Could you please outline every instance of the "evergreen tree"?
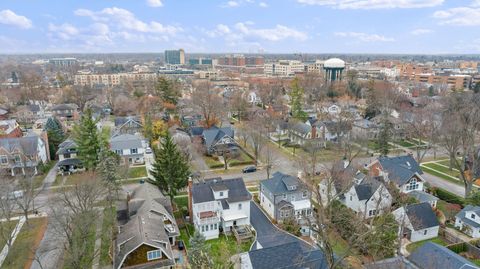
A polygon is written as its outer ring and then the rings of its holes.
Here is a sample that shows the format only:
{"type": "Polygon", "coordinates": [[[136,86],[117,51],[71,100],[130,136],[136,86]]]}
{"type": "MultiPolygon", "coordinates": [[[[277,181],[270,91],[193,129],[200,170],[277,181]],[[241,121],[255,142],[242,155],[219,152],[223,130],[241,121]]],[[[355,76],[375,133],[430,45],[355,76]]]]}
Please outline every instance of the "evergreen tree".
{"type": "Polygon", "coordinates": [[[52,117],[50,117],[47,121],[43,130],[47,132],[48,138],[49,150],[51,158],[53,159],[58,149],[58,146],[64,141],[65,137],[65,136],[61,123],[56,118],[52,117]]]}
{"type": "Polygon", "coordinates": [[[95,170],[98,164],[99,160],[99,155],[102,144],[101,142],[101,138],[96,125],[97,121],[93,119],[92,115],[92,111],[89,107],[81,117],[80,122],[74,126],[73,133],[73,139],[77,145],[78,155],[79,158],[82,162],[84,167],[88,170],[95,170]]]}
{"type": "Polygon", "coordinates": [[[304,121],[309,116],[303,111],[304,95],[304,90],[299,84],[298,78],[296,78],[292,81],[291,85],[290,98],[290,102],[292,115],[293,117],[301,120],[304,121]]]}
{"type": "Polygon", "coordinates": [[[194,269],[201,269],[212,268],[213,264],[212,260],[208,255],[207,250],[208,252],[208,247],[205,242],[205,238],[199,231],[195,231],[193,236],[189,239],[190,247],[188,253],[188,258],[190,266],[194,269]]]}
{"type": "Polygon", "coordinates": [[[435,87],[431,86],[428,88],[428,92],[429,96],[434,96],[435,94],[434,88],[435,87]]]}
{"type": "Polygon", "coordinates": [[[120,176],[118,170],[120,163],[120,156],[117,154],[105,148],[103,148],[99,155],[100,161],[97,168],[100,173],[101,177],[105,182],[110,183],[116,184],[120,180],[120,176]]]}
{"type": "Polygon", "coordinates": [[[162,98],[165,102],[176,105],[180,96],[180,94],[174,82],[164,77],[159,77],[155,85],[155,91],[158,96],[162,98]]]}
{"type": "Polygon", "coordinates": [[[378,140],[377,142],[379,147],[379,151],[381,155],[386,156],[389,152],[389,143],[391,139],[391,136],[392,124],[389,119],[387,113],[383,113],[381,117],[380,129],[378,135],[378,140]]]}
{"type": "Polygon", "coordinates": [[[160,143],[160,149],[155,149],[155,162],[151,171],[154,183],[169,196],[171,201],[173,202],[173,198],[177,195],[177,191],[183,188],[187,185],[190,172],[188,163],[183,154],[177,147],[168,131],[160,143]]]}

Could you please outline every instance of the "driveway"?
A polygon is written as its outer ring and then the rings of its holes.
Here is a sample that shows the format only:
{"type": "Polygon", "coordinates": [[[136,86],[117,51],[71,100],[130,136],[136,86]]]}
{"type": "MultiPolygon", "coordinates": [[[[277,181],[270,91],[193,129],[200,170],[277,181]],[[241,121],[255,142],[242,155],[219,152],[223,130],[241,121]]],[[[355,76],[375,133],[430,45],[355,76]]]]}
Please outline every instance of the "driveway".
{"type": "Polygon", "coordinates": [[[263,248],[276,246],[281,245],[287,243],[298,241],[303,246],[307,249],[312,247],[299,238],[289,234],[279,229],[274,225],[272,223],[255,202],[252,201],[250,208],[250,220],[251,224],[254,228],[257,234],[256,239],[251,249],[254,250],[258,248],[258,247],[263,248]]]}

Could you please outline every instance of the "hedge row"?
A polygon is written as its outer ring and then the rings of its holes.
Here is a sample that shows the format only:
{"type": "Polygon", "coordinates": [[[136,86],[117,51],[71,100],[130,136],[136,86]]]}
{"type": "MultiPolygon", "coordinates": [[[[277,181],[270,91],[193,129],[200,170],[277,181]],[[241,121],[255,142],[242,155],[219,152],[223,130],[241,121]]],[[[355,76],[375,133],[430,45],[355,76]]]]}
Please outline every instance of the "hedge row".
{"type": "Polygon", "coordinates": [[[463,207],[465,204],[465,199],[450,192],[440,188],[436,188],[435,191],[436,196],[440,199],[445,201],[449,203],[458,204],[462,205],[463,207]]]}

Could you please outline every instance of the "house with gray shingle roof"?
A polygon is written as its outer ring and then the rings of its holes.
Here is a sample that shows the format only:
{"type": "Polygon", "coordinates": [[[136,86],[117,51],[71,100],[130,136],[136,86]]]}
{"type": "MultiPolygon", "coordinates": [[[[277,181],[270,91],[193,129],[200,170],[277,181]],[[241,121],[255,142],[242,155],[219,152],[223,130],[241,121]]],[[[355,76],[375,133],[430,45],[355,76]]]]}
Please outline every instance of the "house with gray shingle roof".
{"type": "Polygon", "coordinates": [[[270,179],[260,181],[260,194],[259,192],[260,205],[268,214],[271,218],[281,222],[287,219],[292,218],[299,220],[310,217],[312,213],[311,199],[311,193],[307,185],[298,178],[293,176],[284,174],[280,172],[275,172],[270,179]]]}
{"type": "Polygon", "coordinates": [[[480,238],[480,206],[466,205],[455,217],[455,226],[467,234],[474,238],[480,238]]]}
{"type": "Polygon", "coordinates": [[[57,164],[58,168],[61,172],[70,173],[75,172],[79,169],[83,168],[82,161],[78,158],[78,154],[77,145],[72,139],[68,138],[58,146],[59,148],[56,153],[58,157],[59,162],[57,164]]]}
{"type": "Polygon", "coordinates": [[[425,181],[422,176],[423,172],[419,165],[411,155],[406,155],[402,156],[398,156],[394,157],[382,156],[368,165],[366,169],[369,169],[369,174],[373,176],[383,176],[386,182],[393,182],[401,192],[406,193],[416,190],[423,191],[423,185],[425,181]]]}
{"type": "Polygon", "coordinates": [[[208,154],[216,154],[221,155],[224,150],[234,151],[238,149],[238,146],[234,138],[234,130],[230,127],[225,127],[219,128],[215,126],[210,128],[203,130],[202,135],[203,142],[206,148],[208,154]]]}
{"type": "Polygon", "coordinates": [[[225,233],[229,233],[237,226],[250,226],[250,205],[251,195],[246,188],[242,178],[225,179],[217,178],[214,178],[195,183],[189,180],[188,192],[189,202],[189,209],[190,217],[193,222],[195,229],[203,234],[207,240],[217,238],[221,232],[225,233]]]}
{"type": "Polygon", "coordinates": [[[25,169],[34,169],[33,173],[37,174],[37,168],[39,164],[47,162],[49,159],[48,150],[48,146],[43,138],[35,134],[30,134],[24,137],[4,138],[0,138],[0,170],[7,171],[7,173],[13,176],[19,173],[26,174],[25,169]]]}
{"type": "Polygon", "coordinates": [[[110,150],[116,153],[126,162],[133,164],[144,164],[144,143],[140,136],[126,133],[127,134],[121,134],[113,136],[110,140],[110,150]]]}
{"type": "Polygon", "coordinates": [[[382,179],[376,178],[366,177],[360,182],[356,183],[345,193],[340,201],[355,212],[359,213],[368,218],[381,214],[386,210],[391,207],[393,198],[384,184],[383,185],[382,179]]]}
{"type": "Polygon", "coordinates": [[[445,247],[432,242],[427,242],[415,250],[408,256],[408,260],[414,264],[420,269],[430,269],[434,268],[443,269],[476,269],[480,268],[465,258],[445,247]]]}
{"type": "Polygon", "coordinates": [[[170,268],[175,265],[175,251],[176,239],[180,234],[176,221],[173,215],[172,207],[169,200],[161,192],[157,187],[149,183],[140,184],[132,193],[127,194],[127,200],[123,202],[119,202],[117,206],[117,221],[119,225],[115,242],[114,257],[113,261],[115,269],[124,268],[170,268]]]}
{"type": "Polygon", "coordinates": [[[415,242],[429,239],[434,238],[438,236],[439,226],[440,225],[436,216],[430,204],[426,202],[423,203],[413,204],[398,208],[398,209],[392,212],[394,215],[396,220],[399,225],[399,232],[403,238],[408,238],[411,242],[415,242]]]}
{"type": "Polygon", "coordinates": [[[431,208],[436,208],[437,202],[440,199],[435,196],[426,192],[422,191],[415,190],[410,192],[409,191],[408,195],[415,198],[419,203],[427,202],[433,207],[431,208]]]}

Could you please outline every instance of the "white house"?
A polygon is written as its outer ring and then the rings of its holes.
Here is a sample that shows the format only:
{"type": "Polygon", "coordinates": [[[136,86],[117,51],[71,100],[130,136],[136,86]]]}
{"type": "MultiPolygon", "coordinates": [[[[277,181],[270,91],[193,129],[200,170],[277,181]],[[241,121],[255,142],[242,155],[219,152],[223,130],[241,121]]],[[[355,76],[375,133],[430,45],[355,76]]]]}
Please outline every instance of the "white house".
{"type": "Polygon", "coordinates": [[[236,226],[250,226],[250,205],[251,195],[246,188],[242,178],[227,179],[223,180],[220,178],[212,178],[199,183],[193,183],[189,180],[188,192],[189,202],[189,209],[190,217],[193,222],[195,229],[203,234],[207,240],[217,238],[221,232],[229,234],[236,226]]]}
{"type": "Polygon", "coordinates": [[[392,196],[387,189],[383,183],[379,180],[372,178],[367,177],[358,184],[354,184],[344,195],[344,199],[341,200],[346,206],[350,208],[354,211],[363,215],[368,218],[381,214],[387,209],[391,207],[392,203],[392,196]]]}
{"type": "Polygon", "coordinates": [[[480,206],[468,205],[460,211],[455,217],[455,226],[467,234],[474,238],[480,238],[480,206]]]}
{"type": "Polygon", "coordinates": [[[126,162],[130,164],[144,164],[144,144],[139,136],[126,133],[127,134],[121,134],[114,136],[110,139],[110,147],[112,151],[116,153],[126,162]]]}
{"type": "Polygon", "coordinates": [[[253,104],[255,105],[261,103],[261,99],[257,94],[255,91],[250,91],[248,94],[247,98],[247,102],[251,103],[249,104],[253,104]]]}
{"type": "Polygon", "coordinates": [[[422,203],[414,204],[409,205],[399,208],[393,212],[396,220],[399,224],[399,233],[401,233],[402,237],[408,239],[412,242],[415,242],[429,239],[434,238],[438,236],[439,227],[439,223],[435,214],[432,209],[431,205],[426,202],[422,203]]]}

